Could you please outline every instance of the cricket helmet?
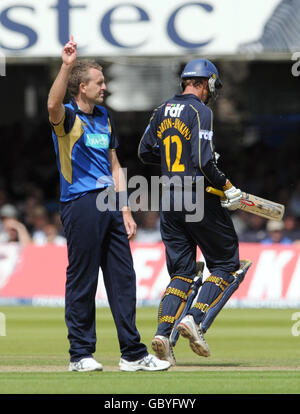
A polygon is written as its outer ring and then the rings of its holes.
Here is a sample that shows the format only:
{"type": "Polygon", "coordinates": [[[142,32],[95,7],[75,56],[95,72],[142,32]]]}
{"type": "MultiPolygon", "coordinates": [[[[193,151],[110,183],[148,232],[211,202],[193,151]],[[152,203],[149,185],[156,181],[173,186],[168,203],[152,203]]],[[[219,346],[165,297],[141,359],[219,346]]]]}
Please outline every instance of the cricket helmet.
{"type": "Polygon", "coordinates": [[[220,80],[218,71],[216,67],[213,63],[206,59],[196,59],[187,63],[181,75],[181,79],[190,78],[194,78],[201,77],[208,78],[209,91],[213,96],[216,92],[216,89],[220,89],[223,86],[221,80],[220,80]]]}

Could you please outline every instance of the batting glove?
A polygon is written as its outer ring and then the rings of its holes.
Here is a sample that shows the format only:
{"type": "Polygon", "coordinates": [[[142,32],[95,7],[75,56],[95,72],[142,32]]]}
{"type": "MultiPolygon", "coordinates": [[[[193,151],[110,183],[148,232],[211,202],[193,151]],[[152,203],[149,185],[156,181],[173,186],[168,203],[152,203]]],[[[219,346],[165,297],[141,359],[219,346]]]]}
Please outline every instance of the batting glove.
{"type": "Polygon", "coordinates": [[[222,207],[232,211],[238,209],[240,205],[241,194],[241,190],[233,186],[229,180],[227,180],[227,181],[224,187],[223,186],[224,192],[224,194],[226,198],[227,199],[221,200],[221,203],[222,207]]]}

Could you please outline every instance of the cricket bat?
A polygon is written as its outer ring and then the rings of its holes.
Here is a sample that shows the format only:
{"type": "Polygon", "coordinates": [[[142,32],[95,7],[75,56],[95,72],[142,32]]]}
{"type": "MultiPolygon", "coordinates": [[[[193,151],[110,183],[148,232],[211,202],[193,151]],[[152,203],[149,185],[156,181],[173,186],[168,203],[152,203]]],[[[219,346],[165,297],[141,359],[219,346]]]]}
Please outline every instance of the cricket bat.
{"type": "MultiPolygon", "coordinates": [[[[270,220],[274,220],[281,221],[283,217],[285,209],[284,205],[271,201],[264,199],[254,195],[248,193],[242,192],[242,196],[240,200],[240,204],[239,209],[243,210],[256,215],[266,218],[270,220]]],[[[212,187],[206,187],[206,192],[217,195],[222,198],[226,197],[225,196],[223,191],[216,189],[212,187]]]]}

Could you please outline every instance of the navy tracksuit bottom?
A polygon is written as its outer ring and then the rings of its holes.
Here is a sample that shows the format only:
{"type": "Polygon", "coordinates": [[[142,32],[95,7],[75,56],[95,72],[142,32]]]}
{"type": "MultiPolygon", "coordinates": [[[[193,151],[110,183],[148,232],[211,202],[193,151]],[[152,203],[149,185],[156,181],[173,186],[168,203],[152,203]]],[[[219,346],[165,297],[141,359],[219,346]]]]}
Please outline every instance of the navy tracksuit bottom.
{"type": "MultiPolygon", "coordinates": [[[[231,273],[239,269],[239,251],[238,240],[229,212],[221,206],[219,198],[214,195],[206,193],[204,197],[204,215],[202,220],[197,222],[186,222],[186,215],[192,213],[184,210],[175,212],[172,206],[173,194],[172,190],[170,194],[171,202],[171,211],[161,211],[161,234],[166,250],[166,261],[171,280],[163,297],[159,309],[159,323],[156,335],[169,336],[175,319],[175,315],[182,300],[178,292],[184,295],[188,292],[190,284],[196,274],[196,249],[199,247],[205,259],[207,267],[212,275],[223,279],[227,285],[233,281],[231,273]]],[[[188,313],[193,315],[196,323],[200,324],[205,316],[205,311],[201,306],[209,306],[221,292],[220,285],[205,282],[199,292],[196,305],[191,308],[188,313]]],[[[193,202],[195,203],[195,192],[193,202]]]]}
{"type": "Polygon", "coordinates": [[[129,242],[126,233],[122,213],[118,211],[108,211],[100,212],[96,206],[96,201],[99,191],[94,191],[69,202],[61,203],[60,209],[62,222],[67,240],[69,265],[68,264],[65,297],[65,318],[68,330],[68,338],[70,342],[70,347],[69,351],[72,362],[77,361],[84,357],[89,357],[95,352],[96,342],[95,311],[95,299],[97,288],[99,269],[101,267],[108,299],[116,327],[122,358],[132,361],[142,358],[148,354],[146,346],[140,342],[140,336],[136,326],[136,279],[129,242]]]}
{"type": "MultiPolygon", "coordinates": [[[[161,211],[161,230],[162,238],[166,248],[166,258],[168,270],[171,277],[178,274],[188,276],[195,275],[196,269],[196,248],[199,247],[205,259],[207,267],[211,273],[216,273],[216,271],[232,272],[239,268],[239,250],[238,239],[229,212],[221,206],[219,197],[211,194],[205,193],[204,198],[204,214],[203,219],[199,222],[187,222],[185,218],[187,214],[193,214],[193,212],[179,211],[161,211]]],[[[172,210],[172,192],[171,190],[171,210],[172,210]]],[[[196,201],[194,193],[193,203],[196,201]]]]}

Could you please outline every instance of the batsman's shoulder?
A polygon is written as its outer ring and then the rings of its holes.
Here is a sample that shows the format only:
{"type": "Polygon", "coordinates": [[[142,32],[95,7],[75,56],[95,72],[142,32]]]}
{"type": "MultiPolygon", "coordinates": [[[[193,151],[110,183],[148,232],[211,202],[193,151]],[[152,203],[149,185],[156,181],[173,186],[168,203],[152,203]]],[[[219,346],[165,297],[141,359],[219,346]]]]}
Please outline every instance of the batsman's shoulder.
{"type": "Polygon", "coordinates": [[[206,125],[207,123],[207,128],[212,128],[213,117],[213,113],[211,109],[211,108],[207,107],[209,106],[203,105],[201,108],[200,117],[203,124],[203,121],[206,125]]]}
{"type": "Polygon", "coordinates": [[[170,101],[166,101],[162,103],[154,109],[153,114],[154,116],[157,112],[158,114],[162,111],[164,111],[164,109],[165,105],[170,101]]]}
{"type": "Polygon", "coordinates": [[[201,120],[201,124],[204,122],[210,124],[212,119],[213,119],[213,115],[212,110],[201,102],[196,102],[196,104],[190,104],[190,108],[193,112],[196,118],[198,118],[201,120]]]}
{"type": "Polygon", "coordinates": [[[210,118],[211,117],[213,113],[211,108],[206,105],[201,105],[201,110],[204,115],[210,118]]]}
{"type": "Polygon", "coordinates": [[[164,109],[163,109],[166,103],[162,103],[153,110],[149,121],[149,125],[153,126],[153,122],[155,122],[159,119],[162,114],[164,109]]]}

